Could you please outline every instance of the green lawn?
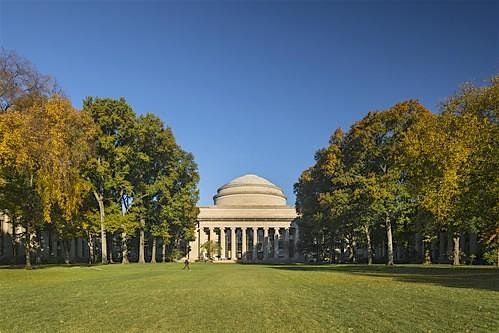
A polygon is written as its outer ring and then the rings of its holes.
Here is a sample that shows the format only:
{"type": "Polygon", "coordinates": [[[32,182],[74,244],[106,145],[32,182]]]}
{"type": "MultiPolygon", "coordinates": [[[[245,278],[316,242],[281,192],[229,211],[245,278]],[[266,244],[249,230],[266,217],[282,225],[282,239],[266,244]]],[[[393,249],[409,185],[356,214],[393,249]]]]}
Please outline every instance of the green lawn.
{"type": "Polygon", "coordinates": [[[32,270],[0,268],[0,332],[120,332],[124,331],[139,332],[219,332],[363,332],[368,331],[391,332],[499,332],[499,269],[438,266],[399,266],[395,267],[354,265],[322,266],[293,265],[285,266],[221,264],[193,264],[190,272],[181,270],[182,264],[133,264],[87,267],[48,267],[32,270]]]}

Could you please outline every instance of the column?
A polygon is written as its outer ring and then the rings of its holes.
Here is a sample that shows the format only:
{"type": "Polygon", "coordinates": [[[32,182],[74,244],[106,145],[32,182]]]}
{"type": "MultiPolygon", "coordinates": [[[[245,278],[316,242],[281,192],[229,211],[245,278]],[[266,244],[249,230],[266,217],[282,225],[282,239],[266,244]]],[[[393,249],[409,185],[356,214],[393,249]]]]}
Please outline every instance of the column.
{"type": "Polygon", "coordinates": [[[257,250],[258,246],[258,229],[259,228],[253,227],[253,248],[252,259],[255,263],[257,261],[258,249],[257,250]]]}
{"type": "Polygon", "coordinates": [[[274,228],[274,258],[277,259],[279,258],[279,230],[278,228],[274,228]]]}
{"type": "Polygon", "coordinates": [[[236,229],[235,227],[231,227],[231,260],[237,260],[236,253],[236,243],[237,245],[236,238],[236,229]]]}
{"type": "Polygon", "coordinates": [[[414,238],[414,245],[415,257],[419,259],[424,257],[424,254],[422,250],[425,250],[423,249],[422,248],[422,243],[421,234],[419,233],[415,233],[414,238]]]}
{"type": "Polygon", "coordinates": [[[203,227],[202,226],[199,230],[200,238],[200,244],[202,247],[206,241],[206,235],[205,231],[203,227]]]}
{"type": "Polygon", "coordinates": [[[268,227],[264,227],[263,230],[264,230],[263,239],[263,245],[262,243],[263,251],[263,259],[266,260],[268,259],[268,251],[269,253],[268,245],[269,229],[268,227]]]}
{"type": "Polygon", "coordinates": [[[77,238],[76,241],[76,257],[79,258],[83,258],[83,251],[82,240],[81,238],[77,238]]]}
{"type": "MultiPolygon", "coordinates": [[[[209,241],[212,242],[216,242],[216,235],[213,227],[209,227],[209,241]]],[[[210,258],[214,258],[216,257],[216,253],[209,253],[210,258]]],[[[215,252],[215,249],[211,249],[214,251],[211,252],[215,252]]]]}
{"type": "Polygon", "coordinates": [[[88,258],[87,240],[86,238],[81,238],[82,255],[82,258],[88,258]]]}
{"type": "Polygon", "coordinates": [[[453,234],[449,232],[446,233],[447,239],[447,250],[446,252],[449,262],[451,262],[453,255],[454,245],[453,238],[453,234]]]}
{"type": "Polygon", "coordinates": [[[434,260],[436,261],[438,257],[438,252],[437,254],[438,248],[438,239],[434,238],[431,242],[431,252],[432,260],[434,260]]]}
{"type": "MultiPolygon", "coordinates": [[[[466,253],[466,239],[468,238],[469,241],[469,234],[468,232],[464,232],[460,234],[459,245],[460,253],[466,253]]],[[[461,260],[464,260],[464,258],[461,258],[461,260]]]]}
{"type": "Polygon", "coordinates": [[[4,254],[4,245],[6,241],[5,240],[4,221],[5,218],[3,214],[1,212],[0,215],[0,256],[3,256],[4,254]]]}
{"type": "Polygon", "coordinates": [[[225,229],[226,228],[222,227],[220,229],[220,259],[223,260],[225,259],[226,247],[225,248],[226,241],[225,243],[226,238],[225,229]]]}
{"type": "Polygon", "coordinates": [[[72,239],[71,241],[70,239],[70,257],[71,261],[74,261],[76,257],[76,239],[72,239]]]}
{"type": "Polygon", "coordinates": [[[245,228],[241,228],[242,234],[242,258],[244,262],[247,258],[247,229],[245,228]]]}
{"type": "Polygon", "coordinates": [[[209,240],[212,241],[216,241],[215,238],[214,228],[213,227],[209,227],[209,240]]]}
{"type": "Polygon", "coordinates": [[[201,237],[202,229],[198,227],[196,230],[196,239],[193,241],[189,243],[191,250],[189,253],[189,259],[193,260],[197,260],[201,259],[200,256],[200,246],[202,245],[201,241],[202,241],[201,237]]]}
{"type": "Polygon", "coordinates": [[[52,249],[51,256],[55,257],[58,256],[58,240],[54,232],[51,229],[51,235],[52,249]]]}
{"type": "Polygon", "coordinates": [[[440,232],[439,239],[439,262],[441,263],[447,261],[446,258],[445,238],[446,234],[443,232],[440,232]]]}
{"type": "Polygon", "coordinates": [[[283,246],[284,258],[287,259],[289,258],[289,228],[285,228],[284,233],[284,242],[283,246]]]}
{"type": "MultiPolygon", "coordinates": [[[[204,227],[201,227],[199,231],[200,237],[200,244],[199,242],[200,247],[204,245],[206,242],[207,237],[204,227]]],[[[201,249],[200,251],[201,259],[206,259],[206,251],[205,249],[201,249]]]]}
{"type": "Polygon", "coordinates": [[[295,226],[295,231],[294,244],[295,258],[299,259],[298,258],[300,257],[299,244],[299,231],[298,226],[295,226]]]}
{"type": "Polygon", "coordinates": [[[476,256],[477,249],[477,234],[473,232],[472,231],[469,235],[469,255],[472,256],[476,256]]]}

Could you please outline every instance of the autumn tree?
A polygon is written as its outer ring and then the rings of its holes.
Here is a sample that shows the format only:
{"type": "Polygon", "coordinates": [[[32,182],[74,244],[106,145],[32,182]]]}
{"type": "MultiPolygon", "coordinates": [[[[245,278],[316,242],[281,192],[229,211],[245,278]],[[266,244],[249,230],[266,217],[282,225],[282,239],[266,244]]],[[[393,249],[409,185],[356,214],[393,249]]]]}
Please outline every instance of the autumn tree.
{"type": "Polygon", "coordinates": [[[346,138],[345,156],[347,157],[346,164],[356,175],[369,179],[371,197],[376,212],[382,220],[386,230],[387,246],[387,265],[393,265],[393,224],[405,218],[410,207],[410,197],[407,191],[406,182],[406,173],[399,162],[399,157],[401,153],[401,145],[404,134],[419,116],[430,112],[416,101],[407,101],[396,105],[384,111],[378,112],[371,112],[365,117],[353,125],[346,138]]]}
{"type": "MultiPolygon", "coordinates": [[[[327,148],[319,150],[316,154],[316,164],[304,172],[295,186],[297,197],[297,208],[301,216],[300,226],[304,227],[305,234],[303,238],[309,245],[323,242],[325,235],[332,240],[335,233],[348,242],[347,246],[352,252],[356,245],[356,239],[360,233],[365,240],[368,254],[368,263],[372,262],[371,243],[371,233],[373,228],[382,223],[386,230],[388,254],[387,263],[393,266],[393,225],[405,219],[413,207],[406,185],[406,173],[399,159],[402,149],[402,141],[405,133],[420,116],[429,112],[416,101],[408,101],[396,105],[389,109],[379,112],[371,112],[361,120],[355,123],[346,135],[337,130],[333,136],[327,148]],[[308,241],[306,233],[316,234],[308,241]]],[[[350,253],[350,257],[355,258],[354,253],[350,253]]]]}
{"type": "Polygon", "coordinates": [[[37,96],[41,96],[48,97],[56,93],[62,94],[54,79],[50,76],[39,73],[33,65],[26,59],[18,55],[16,52],[0,48],[0,111],[4,112],[16,105],[20,111],[29,101],[29,104],[33,103],[32,99],[37,96]]]}
{"type": "Polygon", "coordinates": [[[447,180],[449,174],[456,173],[458,178],[453,184],[455,200],[451,202],[449,209],[451,217],[449,225],[454,234],[454,263],[459,265],[459,235],[464,231],[477,232],[487,247],[491,258],[495,257],[495,261],[499,267],[499,179],[498,175],[499,165],[499,122],[498,118],[499,104],[499,76],[492,78],[489,85],[478,87],[468,84],[464,85],[457,94],[453,96],[443,105],[442,118],[448,120],[449,126],[442,127],[447,135],[452,138],[446,146],[454,153],[454,167],[445,166],[446,173],[440,176],[440,182],[452,184],[453,180],[447,180]]]}
{"type": "Polygon", "coordinates": [[[300,229],[300,234],[299,247],[304,254],[311,253],[319,253],[317,239],[320,238],[320,233],[323,227],[324,221],[321,217],[319,211],[317,182],[315,178],[315,168],[312,166],[301,173],[297,183],[294,184],[294,192],[296,196],[296,201],[295,206],[298,213],[297,223],[300,229]]]}
{"type": "Polygon", "coordinates": [[[424,226],[426,244],[430,241],[428,234],[441,229],[450,232],[453,240],[453,265],[460,265],[460,237],[463,232],[475,232],[486,225],[491,226],[490,231],[497,227],[497,158],[494,152],[497,152],[497,139],[493,132],[497,130],[498,89],[496,79],[491,87],[477,88],[469,85],[464,87],[457,95],[452,97],[443,105],[441,114],[428,116],[415,123],[406,135],[405,153],[408,175],[414,196],[422,212],[430,216],[424,226]]]}
{"type": "Polygon", "coordinates": [[[328,147],[318,150],[315,155],[316,164],[302,173],[299,181],[295,186],[295,192],[297,196],[296,206],[300,216],[299,224],[303,234],[301,247],[310,252],[317,252],[321,261],[328,255],[330,262],[335,262],[335,251],[337,243],[347,241],[347,246],[350,250],[350,260],[355,261],[354,250],[356,231],[353,224],[355,219],[352,181],[352,177],[345,168],[343,161],[343,141],[344,135],[341,129],[337,129],[330,139],[328,147]]]}
{"type": "Polygon", "coordinates": [[[41,222],[51,223],[55,217],[60,217],[66,223],[70,222],[79,208],[88,185],[81,175],[81,169],[91,155],[91,142],[94,131],[93,123],[89,117],[73,108],[68,100],[57,95],[49,98],[38,98],[34,104],[25,109],[16,106],[0,114],[0,169],[3,177],[2,196],[9,204],[13,217],[18,220],[24,229],[25,240],[26,268],[31,268],[31,254],[33,230],[41,222]]]}

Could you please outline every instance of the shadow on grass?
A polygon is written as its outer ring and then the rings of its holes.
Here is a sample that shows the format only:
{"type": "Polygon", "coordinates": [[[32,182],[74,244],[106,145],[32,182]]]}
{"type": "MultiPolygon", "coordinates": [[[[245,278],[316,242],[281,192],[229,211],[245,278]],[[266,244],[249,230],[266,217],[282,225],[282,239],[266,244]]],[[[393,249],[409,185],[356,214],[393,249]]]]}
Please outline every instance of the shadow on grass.
{"type": "MultiPolygon", "coordinates": [[[[94,264],[90,265],[86,264],[80,264],[77,263],[73,264],[50,264],[34,265],[32,266],[32,270],[36,270],[50,268],[58,267],[65,268],[89,267],[99,266],[101,264],[94,264]]],[[[3,265],[5,266],[0,266],[0,270],[4,269],[15,270],[21,269],[25,269],[25,265],[3,265]]]]}
{"type": "Polygon", "coordinates": [[[397,281],[406,282],[430,284],[456,288],[467,288],[499,291],[499,269],[492,267],[463,267],[441,266],[398,266],[390,267],[383,265],[353,265],[321,265],[271,266],[272,269],[282,270],[312,272],[321,272],[342,273],[367,276],[391,278],[397,281]]]}

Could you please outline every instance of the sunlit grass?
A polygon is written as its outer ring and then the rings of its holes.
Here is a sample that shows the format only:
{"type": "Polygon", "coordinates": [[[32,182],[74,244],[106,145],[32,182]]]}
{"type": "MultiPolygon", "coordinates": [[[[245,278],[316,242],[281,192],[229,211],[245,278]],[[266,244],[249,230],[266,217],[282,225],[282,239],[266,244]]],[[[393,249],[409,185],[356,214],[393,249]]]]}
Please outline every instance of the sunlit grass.
{"type": "Polygon", "coordinates": [[[491,332],[499,328],[499,270],[492,268],[467,268],[408,266],[395,267],[350,265],[332,266],[311,266],[301,265],[279,266],[223,264],[192,264],[192,271],[182,271],[182,264],[131,264],[88,267],[51,267],[27,271],[20,269],[0,269],[0,332],[102,332],[155,332],[159,331],[200,332],[232,331],[247,332],[329,332],[334,331],[425,332],[450,331],[491,332]]]}

